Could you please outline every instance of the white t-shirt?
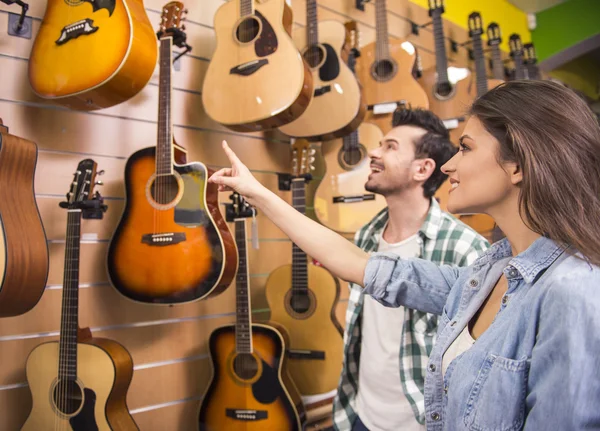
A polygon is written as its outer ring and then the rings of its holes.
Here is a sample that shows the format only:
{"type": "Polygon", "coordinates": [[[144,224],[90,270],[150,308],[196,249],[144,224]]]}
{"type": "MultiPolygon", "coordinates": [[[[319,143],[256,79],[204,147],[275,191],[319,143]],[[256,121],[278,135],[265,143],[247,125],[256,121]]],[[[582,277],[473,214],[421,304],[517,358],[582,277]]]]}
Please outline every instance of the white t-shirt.
{"type": "MultiPolygon", "coordinates": [[[[399,359],[402,327],[404,323],[404,307],[388,308],[373,300],[369,295],[365,295],[362,316],[362,337],[359,370],[358,392],[356,402],[358,416],[370,431],[424,431],[425,427],[417,422],[412,407],[404,393],[400,377],[400,366],[399,359]]],[[[404,258],[418,257],[420,253],[420,237],[416,234],[398,243],[388,244],[381,235],[378,251],[392,252],[404,258]]]]}

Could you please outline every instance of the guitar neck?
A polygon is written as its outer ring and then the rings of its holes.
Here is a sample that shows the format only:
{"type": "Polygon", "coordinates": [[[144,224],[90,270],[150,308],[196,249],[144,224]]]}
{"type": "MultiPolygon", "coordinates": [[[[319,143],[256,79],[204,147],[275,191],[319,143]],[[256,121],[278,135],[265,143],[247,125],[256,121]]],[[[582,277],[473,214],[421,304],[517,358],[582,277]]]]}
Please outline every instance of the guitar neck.
{"type": "Polygon", "coordinates": [[[318,30],[317,7],[317,0],[306,0],[306,4],[307,34],[307,42],[308,46],[313,46],[318,44],[318,30]]]}
{"type": "Polygon", "coordinates": [[[493,45],[491,50],[492,54],[492,62],[493,74],[494,78],[500,80],[504,80],[504,68],[500,50],[499,44],[493,45]]]}
{"type": "Polygon", "coordinates": [[[253,6],[253,0],[240,0],[240,16],[242,17],[246,16],[251,15],[254,13],[253,6]]]}
{"type": "Polygon", "coordinates": [[[172,86],[171,82],[172,68],[172,62],[171,57],[173,40],[171,36],[160,38],[159,75],[159,102],[158,125],[158,132],[156,154],[156,173],[158,176],[163,175],[171,175],[173,172],[173,142],[172,129],[171,106],[171,94],[172,86]]]}
{"type": "MultiPolygon", "coordinates": [[[[308,293],[307,255],[296,244],[292,244],[292,295],[307,295],[308,293]]],[[[291,188],[292,192],[292,205],[295,209],[303,214],[306,214],[305,188],[305,181],[303,177],[293,179],[291,188]]]]}
{"type": "Polygon", "coordinates": [[[472,42],[475,65],[476,78],[477,92],[477,97],[480,97],[487,92],[487,79],[485,61],[482,43],[481,34],[474,34],[472,37],[472,42]]]}
{"type": "Polygon", "coordinates": [[[252,353],[251,308],[249,293],[249,276],[247,264],[247,258],[246,223],[244,218],[234,220],[235,228],[235,238],[239,257],[238,270],[236,278],[236,324],[235,328],[236,350],[239,353],[252,353]]]}
{"type": "Polygon", "coordinates": [[[74,381],[77,377],[77,345],[78,323],[78,297],[80,242],[80,231],[81,217],[82,213],[80,209],[69,209],[67,219],[67,228],[64,267],[63,291],[60,338],[59,341],[59,369],[58,371],[59,379],[68,379],[74,381]]]}
{"type": "Polygon", "coordinates": [[[376,10],[376,60],[380,60],[389,58],[389,39],[388,30],[387,13],[386,0],[376,0],[375,4],[376,10]]]}
{"type": "Polygon", "coordinates": [[[448,63],[446,51],[442,15],[441,10],[438,9],[433,11],[432,15],[433,29],[435,44],[436,66],[438,77],[437,83],[449,83],[448,74],[448,63]]]}

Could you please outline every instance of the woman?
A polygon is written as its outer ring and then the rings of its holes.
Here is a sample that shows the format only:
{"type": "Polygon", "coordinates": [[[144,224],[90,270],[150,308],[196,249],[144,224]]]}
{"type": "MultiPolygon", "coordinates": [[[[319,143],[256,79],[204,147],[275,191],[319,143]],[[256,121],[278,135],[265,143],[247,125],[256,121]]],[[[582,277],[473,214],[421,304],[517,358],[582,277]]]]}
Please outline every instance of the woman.
{"type": "Polygon", "coordinates": [[[437,341],[431,355],[424,389],[428,430],[563,430],[600,428],[600,177],[600,128],[590,109],[574,93],[558,84],[544,81],[513,81],[491,90],[475,102],[460,143],[460,151],[442,167],[452,185],[447,206],[453,213],[484,213],[492,216],[506,236],[468,268],[441,267],[419,259],[403,260],[394,255],[376,254],[369,256],[343,238],[300,214],[258,183],[227,146],[223,146],[233,166],[215,173],[211,179],[222,190],[237,190],[283,230],[299,246],[343,279],[363,285],[366,293],[389,307],[401,305],[441,315],[437,341]]]}

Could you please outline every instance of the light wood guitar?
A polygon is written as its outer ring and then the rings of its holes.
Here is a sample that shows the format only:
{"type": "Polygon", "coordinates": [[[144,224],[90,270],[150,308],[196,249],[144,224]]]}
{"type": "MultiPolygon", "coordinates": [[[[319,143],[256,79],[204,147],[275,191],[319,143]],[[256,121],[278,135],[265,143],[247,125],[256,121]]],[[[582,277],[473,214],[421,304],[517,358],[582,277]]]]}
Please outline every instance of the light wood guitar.
{"type": "MultiPolygon", "coordinates": [[[[340,293],[339,281],[325,268],[308,263],[306,254],[293,243],[292,264],[279,267],[270,274],[266,284],[265,292],[271,313],[270,320],[278,323],[287,329],[291,340],[288,349],[290,375],[303,396],[310,395],[324,394],[337,388],[343,357],[343,331],[335,315],[335,309],[340,293]]],[[[293,207],[305,214],[305,181],[309,171],[310,147],[308,141],[298,140],[293,145],[293,177],[291,186],[293,207]]]]}
{"type": "Polygon", "coordinates": [[[32,48],[29,64],[29,81],[34,92],[41,97],[71,108],[81,110],[92,110],[109,107],[128,100],[145,87],[155,69],[157,53],[155,36],[143,5],[143,0],[48,0],[46,12],[32,48]]]}
{"type": "Polygon", "coordinates": [[[45,289],[49,268],[47,241],[35,198],[34,187],[34,177],[37,160],[37,147],[35,143],[10,134],[0,118],[0,317],[18,316],[32,309],[39,301],[45,289]]]}
{"type": "Polygon", "coordinates": [[[93,213],[93,218],[101,218],[105,207],[100,196],[92,193],[96,171],[96,163],[89,158],[79,163],[67,200],[60,206],[68,210],[65,253],[61,326],[59,341],[46,342],[36,347],[29,355],[26,365],[26,374],[32,397],[32,409],[21,431],[59,430],[86,431],[139,430],[128,411],[126,401],[127,391],[133,375],[133,363],[130,355],[123,346],[112,340],[91,337],[90,330],[78,330],[78,299],[79,261],[81,218],[93,213]]]}
{"type": "Polygon", "coordinates": [[[305,413],[299,394],[286,369],[285,349],[288,345],[285,331],[280,327],[252,322],[249,289],[246,225],[245,218],[252,215],[252,210],[238,194],[234,193],[232,197],[233,203],[227,211],[234,221],[236,241],[239,253],[239,267],[236,280],[236,321],[234,325],[228,325],[215,329],[211,334],[209,341],[209,349],[212,374],[209,385],[200,404],[198,419],[198,430],[203,431],[300,431],[304,429],[305,413]]]}
{"type": "MultiPolygon", "coordinates": [[[[321,148],[326,166],[326,172],[315,193],[314,202],[315,213],[319,221],[324,225],[333,230],[344,233],[354,233],[387,205],[383,196],[365,191],[365,186],[371,171],[368,154],[371,150],[377,148],[383,137],[383,132],[374,124],[365,122],[360,125],[359,129],[340,139],[322,142],[321,148]]],[[[354,60],[358,53],[357,45],[349,52],[348,63],[350,68],[354,69],[354,60]]]]}
{"type": "Polygon", "coordinates": [[[344,136],[357,128],[365,116],[366,106],[362,101],[361,90],[354,74],[342,59],[344,48],[347,43],[347,34],[345,26],[341,23],[336,21],[327,21],[317,22],[317,0],[307,0],[307,27],[294,30],[294,40],[296,45],[312,70],[314,88],[314,92],[312,100],[306,111],[296,120],[280,128],[282,132],[292,137],[305,138],[314,141],[326,140],[344,136]],[[335,105],[335,109],[330,108],[335,105]]]}
{"type": "Polygon", "coordinates": [[[160,69],[158,131],[157,146],[139,150],[128,159],[125,169],[126,203],[122,217],[112,238],[108,252],[108,271],[112,285],[125,296],[136,301],[167,304],[195,301],[216,295],[229,286],[235,274],[237,262],[234,240],[218,208],[217,186],[207,181],[212,172],[201,162],[186,163],[186,154],[182,148],[175,145],[173,134],[171,100],[172,45],[184,45],[186,35],[180,30],[182,6],[181,2],[172,2],[163,7],[163,18],[159,32],[160,44],[160,69]]]}
{"type": "MultiPolygon", "coordinates": [[[[375,0],[376,16],[376,41],[361,48],[361,56],[357,59],[356,72],[359,80],[363,87],[364,100],[371,109],[374,105],[389,103],[397,103],[406,105],[407,107],[427,109],[429,105],[427,96],[412,74],[416,59],[415,47],[409,42],[405,40],[390,39],[388,33],[386,0],[375,0]]],[[[388,125],[391,130],[391,117],[388,125]]]]}
{"type": "Polygon", "coordinates": [[[292,11],[285,0],[232,0],[223,4],[218,10],[214,18],[217,46],[209,65],[203,85],[202,98],[205,111],[214,120],[236,131],[254,131],[279,127],[300,117],[309,105],[313,92],[312,74],[291,39],[292,11]]]}

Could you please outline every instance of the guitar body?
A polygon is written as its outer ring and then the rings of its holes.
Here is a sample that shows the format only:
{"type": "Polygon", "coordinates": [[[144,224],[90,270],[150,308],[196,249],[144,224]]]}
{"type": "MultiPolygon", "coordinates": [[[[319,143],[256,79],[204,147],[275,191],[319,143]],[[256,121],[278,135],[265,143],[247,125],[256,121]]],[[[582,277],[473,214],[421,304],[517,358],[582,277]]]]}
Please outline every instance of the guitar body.
{"type": "Polygon", "coordinates": [[[92,110],[106,108],[128,100],[144,88],[154,72],[157,56],[156,36],[146,14],[142,0],[48,0],[47,9],[32,49],[29,64],[29,81],[34,92],[41,97],[71,108],[81,110],[92,110]]]}
{"type": "MultiPolygon", "coordinates": [[[[206,181],[212,172],[201,163],[175,164],[173,170],[179,178],[179,184],[175,192],[179,197],[175,198],[176,205],[162,210],[156,210],[156,201],[147,199],[150,192],[150,181],[155,171],[155,146],[137,151],[129,158],[125,168],[126,202],[124,212],[111,241],[108,253],[108,271],[112,284],[120,293],[136,301],[168,304],[195,301],[219,294],[231,283],[237,268],[237,250],[230,232],[218,209],[217,186],[206,181]]],[[[184,161],[183,152],[176,147],[175,160],[184,161]]],[[[171,193],[168,188],[160,193],[171,193]]]]}
{"type": "Polygon", "coordinates": [[[212,378],[199,408],[199,431],[299,431],[303,430],[304,412],[291,392],[296,388],[290,383],[284,366],[285,340],[284,335],[274,327],[254,323],[252,327],[253,354],[250,360],[246,357],[236,355],[235,325],[228,325],[215,329],[210,336],[209,344],[212,372],[212,378]],[[234,362],[237,357],[240,363],[237,374],[234,362]]]}
{"type": "Polygon", "coordinates": [[[32,409],[21,431],[35,431],[55,429],[78,431],[105,431],[120,430],[127,431],[139,429],[129,413],[126,402],[126,396],[133,374],[133,363],[130,355],[125,348],[118,343],[109,339],[92,338],[85,342],[77,344],[77,370],[78,394],[83,393],[83,401],[72,415],[64,416],[56,407],[54,392],[58,377],[57,372],[59,365],[59,342],[48,342],[37,346],[29,355],[26,365],[26,373],[32,397],[32,409]]]}
{"type": "Polygon", "coordinates": [[[32,309],[38,302],[45,289],[49,266],[47,242],[35,198],[34,187],[34,178],[37,159],[37,147],[35,143],[0,131],[0,317],[18,316],[32,309]]]}
{"type": "Polygon", "coordinates": [[[370,43],[361,49],[361,55],[357,59],[356,74],[363,88],[364,102],[370,106],[378,104],[405,101],[410,107],[427,109],[429,107],[428,98],[419,84],[413,77],[412,73],[416,58],[414,47],[411,53],[402,46],[405,42],[398,40],[390,40],[388,45],[391,61],[383,60],[379,68],[387,71],[381,78],[377,78],[376,71],[378,69],[376,42],[370,43]]]}
{"type": "Polygon", "coordinates": [[[264,2],[254,1],[255,14],[241,19],[239,1],[229,1],[222,5],[216,13],[214,21],[217,44],[216,49],[208,68],[203,85],[202,98],[205,111],[214,120],[233,130],[245,132],[274,128],[288,123],[299,117],[308,107],[313,91],[312,76],[291,38],[292,12],[285,0],[271,0],[264,2]],[[243,20],[246,26],[249,20],[255,24],[257,32],[252,34],[239,28],[243,20]],[[231,97],[224,97],[222,90],[226,88],[231,97]],[[244,43],[236,38],[237,33],[241,33],[244,43]]]}
{"type": "MultiPolygon", "coordinates": [[[[282,132],[292,137],[305,138],[316,141],[333,139],[344,136],[356,129],[363,119],[366,111],[366,106],[362,103],[361,92],[357,79],[341,56],[346,37],[346,29],[342,23],[335,21],[324,21],[318,23],[319,43],[318,48],[321,54],[313,57],[317,64],[312,69],[312,76],[314,91],[313,97],[306,111],[296,120],[279,128],[282,132]]],[[[307,29],[303,27],[294,31],[294,41],[299,50],[307,59],[307,63],[311,65],[307,51],[307,29]]]]}
{"type": "Polygon", "coordinates": [[[303,302],[303,298],[293,297],[292,290],[292,265],[284,265],[273,271],[268,278],[265,291],[271,314],[270,320],[285,327],[289,336],[288,355],[289,372],[301,395],[316,395],[334,390],[337,386],[343,358],[343,331],[335,315],[335,307],[339,298],[340,289],[339,282],[324,268],[308,264],[308,283],[310,303],[303,302]]]}
{"type": "Polygon", "coordinates": [[[322,152],[326,165],[326,172],[316,191],[314,205],[316,216],[322,224],[335,231],[345,233],[354,233],[370,220],[382,209],[387,205],[384,196],[367,192],[364,187],[370,174],[370,160],[367,154],[371,150],[377,148],[383,136],[382,131],[376,125],[368,123],[362,123],[358,130],[360,149],[360,155],[355,157],[351,152],[344,152],[342,140],[327,141],[322,143],[322,152]],[[351,199],[355,197],[367,197],[367,200],[351,199]],[[342,197],[348,197],[345,201],[342,197]]]}

